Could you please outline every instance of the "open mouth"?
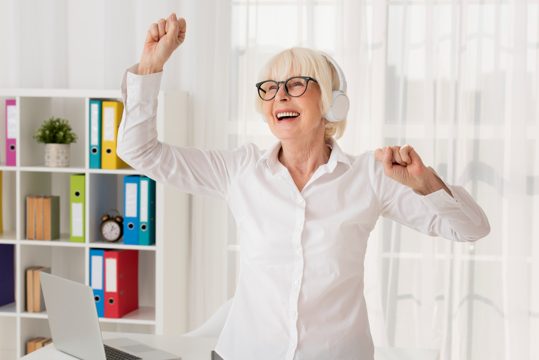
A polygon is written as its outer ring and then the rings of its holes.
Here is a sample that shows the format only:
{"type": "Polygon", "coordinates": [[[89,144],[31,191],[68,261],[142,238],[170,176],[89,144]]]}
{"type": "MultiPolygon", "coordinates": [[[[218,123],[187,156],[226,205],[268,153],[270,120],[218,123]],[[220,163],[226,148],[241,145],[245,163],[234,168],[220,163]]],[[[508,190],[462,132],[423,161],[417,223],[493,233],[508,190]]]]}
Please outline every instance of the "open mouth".
{"type": "Polygon", "coordinates": [[[276,114],[276,118],[280,121],[284,120],[297,118],[300,114],[297,112],[279,112],[276,114]]]}

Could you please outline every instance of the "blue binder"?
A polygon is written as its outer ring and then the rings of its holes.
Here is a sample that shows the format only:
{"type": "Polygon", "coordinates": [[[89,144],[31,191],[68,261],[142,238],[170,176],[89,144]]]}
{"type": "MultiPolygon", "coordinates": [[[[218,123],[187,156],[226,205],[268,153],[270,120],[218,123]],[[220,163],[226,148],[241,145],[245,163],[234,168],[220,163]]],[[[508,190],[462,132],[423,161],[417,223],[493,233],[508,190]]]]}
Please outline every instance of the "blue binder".
{"type": "Polygon", "coordinates": [[[90,99],[89,104],[89,162],[90,168],[95,169],[101,169],[101,144],[102,110],[102,100],[94,99],[90,99]]]}
{"type": "Polygon", "coordinates": [[[139,245],[151,245],[155,243],[155,181],[145,176],[141,176],[139,186],[139,229],[139,245]]]}
{"type": "Polygon", "coordinates": [[[12,303],[15,301],[14,293],[15,291],[15,284],[14,261],[14,244],[5,244],[0,246],[0,306],[12,303]]]}
{"type": "Polygon", "coordinates": [[[123,230],[124,244],[135,245],[139,245],[139,204],[138,206],[139,199],[139,190],[140,176],[138,175],[124,176],[124,221],[123,230]]]}
{"type": "Polygon", "coordinates": [[[105,251],[101,249],[90,249],[90,285],[93,291],[98,317],[104,317],[104,255],[105,251]]]}

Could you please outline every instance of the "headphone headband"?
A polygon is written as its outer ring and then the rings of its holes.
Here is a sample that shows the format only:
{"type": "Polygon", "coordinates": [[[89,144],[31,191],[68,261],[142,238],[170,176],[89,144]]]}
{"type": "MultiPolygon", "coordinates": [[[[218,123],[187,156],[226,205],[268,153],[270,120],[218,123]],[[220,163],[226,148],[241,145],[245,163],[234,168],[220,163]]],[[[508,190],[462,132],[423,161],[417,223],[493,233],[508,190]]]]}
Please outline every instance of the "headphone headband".
{"type": "Polygon", "coordinates": [[[344,73],[336,61],[328,54],[324,52],[320,52],[327,60],[329,62],[332,64],[337,74],[339,81],[339,91],[346,92],[347,88],[347,83],[345,78],[344,73]]]}

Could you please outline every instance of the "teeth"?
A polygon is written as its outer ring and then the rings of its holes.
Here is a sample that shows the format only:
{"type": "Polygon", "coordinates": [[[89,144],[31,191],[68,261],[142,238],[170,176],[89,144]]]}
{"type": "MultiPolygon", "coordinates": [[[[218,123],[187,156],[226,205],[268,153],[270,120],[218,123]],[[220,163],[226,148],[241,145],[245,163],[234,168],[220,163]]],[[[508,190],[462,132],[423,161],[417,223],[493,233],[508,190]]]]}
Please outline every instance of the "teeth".
{"type": "Polygon", "coordinates": [[[284,117],[290,117],[299,116],[299,113],[295,112],[281,112],[276,114],[277,118],[280,119],[284,117]]]}

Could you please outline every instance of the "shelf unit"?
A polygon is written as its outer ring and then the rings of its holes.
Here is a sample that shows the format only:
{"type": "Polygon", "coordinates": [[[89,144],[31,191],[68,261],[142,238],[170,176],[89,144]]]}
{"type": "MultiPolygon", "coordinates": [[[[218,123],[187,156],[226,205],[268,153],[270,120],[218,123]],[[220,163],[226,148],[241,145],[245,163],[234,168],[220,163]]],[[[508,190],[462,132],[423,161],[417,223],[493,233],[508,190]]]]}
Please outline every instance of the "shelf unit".
{"type": "MultiPolygon", "coordinates": [[[[179,334],[186,331],[186,299],[189,196],[159,182],[156,187],[156,243],[152,246],[137,246],[99,241],[99,223],[102,213],[114,208],[123,213],[123,177],[139,172],[129,168],[116,170],[90,169],[88,153],[89,143],[89,99],[108,99],[121,100],[121,91],[107,90],[36,89],[0,89],[0,170],[3,174],[2,198],[4,231],[0,236],[0,246],[11,244],[15,246],[15,302],[0,307],[0,359],[15,359],[25,355],[25,344],[28,339],[39,336],[50,336],[46,313],[29,313],[25,311],[25,268],[36,265],[49,266],[52,273],[89,285],[89,249],[94,248],[139,250],[139,309],[120,319],[100,318],[101,330],[170,334],[179,334]],[[44,145],[36,142],[32,136],[42,121],[51,116],[67,118],[78,136],[77,142],[71,145],[70,166],[65,168],[44,168],[44,145]],[[25,197],[30,194],[60,195],[60,239],[51,241],[25,240],[25,197]],[[86,174],[85,243],[69,243],[69,180],[71,174],[86,174]],[[17,99],[17,166],[5,166],[5,99],[17,99]]],[[[187,94],[183,92],[160,92],[157,121],[160,140],[178,146],[187,144],[187,94]]]]}

